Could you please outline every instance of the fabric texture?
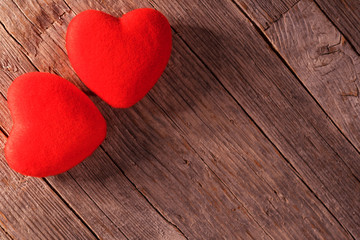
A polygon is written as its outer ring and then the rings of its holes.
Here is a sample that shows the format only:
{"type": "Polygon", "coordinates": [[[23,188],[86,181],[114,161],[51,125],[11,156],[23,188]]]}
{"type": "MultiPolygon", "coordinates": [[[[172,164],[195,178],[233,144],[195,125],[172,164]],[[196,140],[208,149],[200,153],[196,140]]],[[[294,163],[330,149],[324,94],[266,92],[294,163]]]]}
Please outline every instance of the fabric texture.
{"type": "Polygon", "coordinates": [[[158,10],[144,8],[134,10],[125,14],[121,18],[117,18],[102,12],[94,10],[87,10],[77,15],[70,23],[67,30],[66,41],[66,47],[71,64],[78,75],[85,85],[110,105],[117,108],[125,108],[133,105],[145,96],[154,85],[160,77],[165,68],[170,57],[172,45],[171,30],[168,20],[158,10]]]}
{"type": "Polygon", "coordinates": [[[43,73],[36,72],[23,75],[14,80],[8,91],[8,103],[13,121],[13,126],[9,137],[5,147],[5,155],[9,166],[16,171],[25,175],[37,177],[44,177],[61,173],[68,170],[76,165],[92,154],[95,149],[100,145],[105,138],[106,134],[106,122],[100,112],[90,99],[74,85],[68,81],[58,76],[48,73],[43,73]]]}

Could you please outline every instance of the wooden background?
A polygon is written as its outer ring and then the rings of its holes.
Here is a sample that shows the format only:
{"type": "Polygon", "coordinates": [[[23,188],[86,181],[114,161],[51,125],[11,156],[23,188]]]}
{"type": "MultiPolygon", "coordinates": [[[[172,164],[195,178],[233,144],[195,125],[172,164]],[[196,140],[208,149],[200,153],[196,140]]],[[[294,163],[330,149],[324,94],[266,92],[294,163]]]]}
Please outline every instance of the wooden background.
{"type": "Polygon", "coordinates": [[[360,239],[360,79],[360,0],[354,0],[148,0],[0,0],[0,119],[1,123],[0,144],[0,239],[360,239]],[[106,140],[94,154],[78,166],[63,174],[42,179],[22,176],[9,169],[4,158],[3,147],[11,127],[11,118],[7,109],[6,92],[13,79],[22,74],[30,71],[42,71],[55,73],[71,81],[88,94],[104,115],[108,123],[108,134],[106,140]],[[116,16],[140,7],[158,8],[169,20],[173,31],[173,52],[168,67],[157,84],[143,100],[130,109],[113,109],[84,87],[72,69],[67,58],[64,39],[67,26],[75,15],[87,9],[98,9],[116,16]]]}

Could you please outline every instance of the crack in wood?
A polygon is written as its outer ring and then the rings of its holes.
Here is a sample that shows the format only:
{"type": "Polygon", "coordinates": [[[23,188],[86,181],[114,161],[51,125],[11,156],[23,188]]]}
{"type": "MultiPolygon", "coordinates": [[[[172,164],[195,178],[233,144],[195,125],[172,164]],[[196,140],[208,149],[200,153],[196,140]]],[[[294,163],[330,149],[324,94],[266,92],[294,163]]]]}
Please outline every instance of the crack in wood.
{"type": "MultiPolygon", "coordinates": [[[[0,222],[0,228],[3,233],[5,233],[5,234],[9,239],[13,240],[15,239],[7,230],[3,225],[5,225],[1,220],[0,222]]],[[[6,216],[4,216],[4,214],[0,212],[0,213],[6,220],[6,216]]]]}
{"type": "Polygon", "coordinates": [[[354,92],[350,92],[346,93],[345,92],[340,94],[340,96],[347,97],[359,97],[359,88],[356,86],[355,85],[356,90],[354,92]]]}
{"type": "Polygon", "coordinates": [[[9,136],[7,132],[3,127],[4,126],[0,126],[0,131],[7,139],[8,137],[9,136]]]}
{"type": "MultiPolygon", "coordinates": [[[[332,25],[337,29],[344,38],[344,40],[346,40],[354,51],[356,53],[360,56],[360,53],[358,48],[356,47],[355,46],[352,41],[348,41],[350,40],[345,36],[347,36],[343,31],[340,27],[339,29],[338,23],[337,25],[331,18],[328,13],[329,12],[324,11],[322,7],[319,5],[318,0],[313,0],[313,1],[316,5],[318,8],[332,25]]],[[[346,1],[341,1],[344,2],[346,1]]]]}

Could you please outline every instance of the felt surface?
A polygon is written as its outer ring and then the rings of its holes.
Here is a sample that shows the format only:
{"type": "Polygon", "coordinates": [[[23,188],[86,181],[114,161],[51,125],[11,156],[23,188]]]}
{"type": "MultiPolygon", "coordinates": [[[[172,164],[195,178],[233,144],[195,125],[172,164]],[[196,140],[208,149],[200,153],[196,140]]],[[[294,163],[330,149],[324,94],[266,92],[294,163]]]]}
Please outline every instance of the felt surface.
{"type": "Polygon", "coordinates": [[[67,30],[66,41],[66,47],[70,61],[74,69],[82,81],[94,92],[111,106],[121,108],[130,107],[146,95],[146,94],[154,85],[160,77],[165,68],[170,57],[172,44],[171,33],[171,29],[168,21],[161,13],[153,9],[142,8],[134,10],[125,14],[121,18],[117,18],[102,12],[94,10],[87,10],[77,15],[70,23],[67,30]]]}
{"type": "Polygon", "coordinates": [[[68,170],[76,165],[92,154],[93,151],[99,146],[106,136],[106,124],[105,120],[98,109],[87,96],[67,80],[53,74],[36,72],[23,75],[14,80],[8,91],[8,104],[13,121],[13,126],[9,137],[5,147],[5,155],[9,166],[16,171],[22,174],[37,177],[42,177],[58,174],[68,170]]]}

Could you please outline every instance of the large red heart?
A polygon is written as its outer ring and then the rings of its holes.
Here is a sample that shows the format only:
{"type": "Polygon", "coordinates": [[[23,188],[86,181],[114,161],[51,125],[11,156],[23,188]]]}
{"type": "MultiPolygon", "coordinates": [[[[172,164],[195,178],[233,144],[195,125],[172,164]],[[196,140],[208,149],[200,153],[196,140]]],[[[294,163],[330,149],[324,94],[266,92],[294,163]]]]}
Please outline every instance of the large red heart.
{"type": "Polygon", "coordinates": [[[92,154],[92,153],[101,143],[104,139],[106,134],[106,124],[105,120],[97,108],[88,97],[70,82],[58,76],[47,73],[29,73],[19,77],[13,81],[8,91],[8,104],[13,120],[13,126],[5,148],[5,155],[9,166],[16,171],[22,174],[31,176],[42,177],[59,174],[70,169],[92,154]]]}
{"type": "Polygon", "coordinates": [[[76,16],[70,23],[68,27],[66,39],[66,47],[71,64],[78,75],[85,85],[112,106],[121,108],[130,107],[146,95],[146,94],[154,85],[160,77],[165,68],[170,57],[172,44],[171,33],[171,29],[168,21],[161,13],[153,9],[148,9],[144,8],[135,10],[123,15],[120,19],[102,12],[94,10],[85,11],[76,16]]]}

